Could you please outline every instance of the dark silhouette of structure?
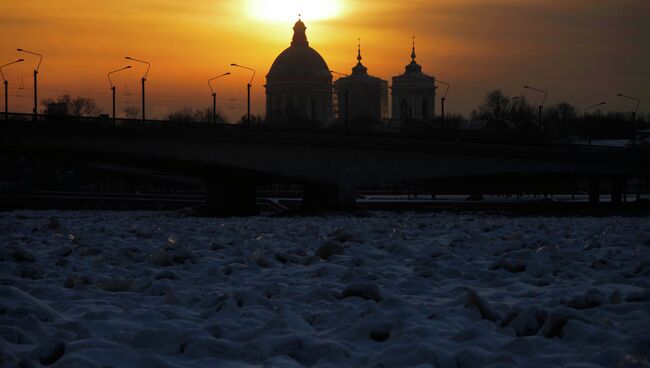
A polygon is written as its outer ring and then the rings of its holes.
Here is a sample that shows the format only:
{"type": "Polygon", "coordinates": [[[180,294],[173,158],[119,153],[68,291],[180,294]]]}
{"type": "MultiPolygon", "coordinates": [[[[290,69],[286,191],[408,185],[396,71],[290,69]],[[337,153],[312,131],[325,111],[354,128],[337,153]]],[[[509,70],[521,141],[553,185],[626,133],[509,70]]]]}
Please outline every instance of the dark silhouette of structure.
{"type": "Polygon", "coordinates": [[[142,108],[141,106],[142,112],[141,110],[142,116],[142,120],[145,121],[146,119],[145,108],[146,110],[145,101],[145,83],[147,79],[148,73],[150,69],[150,63],[146,61],[137,59],[127,56],[124,58],[130,60],[140,63],[148,65],[147,66],[145,73],[141,79],[141,88],[142,108]]]}
{"type": "Polygon", "coordinates": [[[286,49],[275,59],[266,78],[266,118],[272,122],[287,122],[293,120],[308,120],[327,123],[332,119],[332,78],[328,65],[318,52],[309,46],[306,34],[306,25],[299,19],[293,27],[294,33],[290,47],[286,49]]]}
{"type": "Polygon", "coordinates": [[[216,93],[213,88],[211,84],[211,81],[218,79],[231,74],[229,71],[218,76],[212,78],[207,81],[208,85],[210,89],[212,98],[212,124],[215,125],[217,124],[217,112],[216,107],[217,109],[216,100],[216,93]]]}
{"type": "MultiPolygon", "coordinates": [[[[597,201],[600,181],[622,182],[626,178],[645,178],[649,176],[650,155],[649,151],[562,145],[501,144],[494,142],[433,141],[429,138],[366,133],[342,135],[320,130],[304,131],[269,129],[231,126],[220,129],[172,129],[164,124],[158,127],[152,122],[145,127],[137,125],[112,127],[85,123],[74,123],[72,119],[54,124],[27,123],[23,121],[10,121],[0,125],[0,153],[14,153],[64,159],[71,157],[138,168],[156,169],[165,172],[195,177],[205,181],[208,195],[207,203],[218,214],[247,214],[255,211],[255,187],[267,183],[294,183],[304,185],[304,206],[314,209],[344,208],[354,205],[357,188],[370,185],[412,182],[434,182],[443,178],[464,178],[474,181],[487,176],[539,175],[555,178],[559,181],[580,177],[593,183],[591,190],[593,201],[597,201]]],[[[614,185],[613,200],[621,202],[621,183],[614,185]]]]}
{"type": "Polygon", "coordinates": [[[33,72],[34,84],[34,95],[33,93],[34,101],[33,116],[33,120],[36,121],[38,112],[38,75],[41,63],[42,63],[43,57],[41,54],[19,48],[18,47],[17,51],[26,53],[37,56],[39,57],[39,61],[33,72]]]}
{"type": "Polygon", "coordinates": [[[2,68],[17,63],[22,62],[25,60],[23,59],[19,59],[12,62],[0,66],[0,74],[2,77],[4,86],[5,102],[5,120],[8,120],[8,115],[9,111],[8,104],[8,82],[4,75],[3,71],[2,73],[2,68]]]}
{"type": "Polygon", "coordinates": [[[255,69],[233,63],[231,63],[231,66],[240,68],[248,70],[252,72],[251,78],[247,84],[247,109],[246,122],[249,126],[251,123],[251,91],[252,83],[256,73],[255,69]]]}
{"type": "Polygon", "coordinates": [[[436,92],[435,77],[427,75],[422,72],[422,67],[415,61],[416,57],[415,48],[415,40],[413,40],[411,57],[411,61],[405,68],[405,72],[401,75],[393,77],[392,90],[392,118],[401,121],[424,120],[422,121],[432,120],[435,115],[435,102],[436,92]]]}
{"type": "Polygon", "coordinates": [[[107,77],[111,86],[112,96],[112,115],[113,125],[115,125],[116,119],[116,88],[113,83],[110,76],[113,74],[126,69],[130,69],[132,67],[129,65],[122,68],[112,71],[107,74],[107,77]]]}
{"type": "Polygon", "coordinates": [[[352,69],[351,75],[340,78],[334,83],[334,88],[337,94],[338,100],[338,105],[339,119],[347,127],[350,122],[358,124],[365,122],[381,122],[388,119],[388,82],[380,78],[369,75],[368,70],[361,62],[362,58],[360,44],[358,44],[357,64],[352,69]]]}

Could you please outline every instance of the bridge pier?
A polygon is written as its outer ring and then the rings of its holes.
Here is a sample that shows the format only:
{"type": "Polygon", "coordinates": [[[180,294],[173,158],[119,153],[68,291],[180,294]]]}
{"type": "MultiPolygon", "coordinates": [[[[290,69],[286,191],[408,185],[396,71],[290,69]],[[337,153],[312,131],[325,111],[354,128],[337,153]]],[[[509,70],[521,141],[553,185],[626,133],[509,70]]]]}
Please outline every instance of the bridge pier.
{"type": "Polygon", "coordinates": [[[335,186],[311,183],[303,185],[303,201],[302,206],[304,210],[309,211],[337,210],[348,209],[354,207],[356,194],[354,188],[348,185],[335,186]]]}
{"type": "Polygon", "coordinates": [[[259,213],[256,203],[256,185],[254,179],[243,175],[237,175],[228,174],[211,178],[206,181],[206,214],[213,216],[244,216],[255,215],[259,213]]]}
{"type": "Polygon", "coordinates": [[[619,204],[622,203],[623,195],[624,179],[620,178],[612,178],[610,187],[611,203],[619,204]]]}

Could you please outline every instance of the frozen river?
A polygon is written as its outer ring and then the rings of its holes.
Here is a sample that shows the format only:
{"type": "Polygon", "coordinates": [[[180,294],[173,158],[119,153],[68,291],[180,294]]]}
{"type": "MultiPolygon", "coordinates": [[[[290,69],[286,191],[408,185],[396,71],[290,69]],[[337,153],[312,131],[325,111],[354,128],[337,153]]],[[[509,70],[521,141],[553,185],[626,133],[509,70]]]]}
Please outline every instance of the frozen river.
{"type": "Polygon", "coordinates": [[[106,212],[21,211],[0,214],[0,366],[107,367],[472,367],[487,366],[558,367],[646,367],[650,358],[650,221],[646,218],[568,218],[446,214],[372,213],[362,216],[215,219],[183,217],[178,213],[144,212],[106,212]]]}

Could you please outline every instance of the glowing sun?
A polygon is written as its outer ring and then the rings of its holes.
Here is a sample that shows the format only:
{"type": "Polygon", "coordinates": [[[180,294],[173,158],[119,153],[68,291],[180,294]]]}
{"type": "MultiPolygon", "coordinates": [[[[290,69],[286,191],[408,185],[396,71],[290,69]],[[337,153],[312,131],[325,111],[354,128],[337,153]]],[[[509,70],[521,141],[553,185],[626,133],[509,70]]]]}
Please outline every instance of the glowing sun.
{"type": "Polygon", "coordinates": [[[295,21],[298,15],[301,14],[303,19],[311,21],[333,18],[340,16],[343,10],[343,0],[249,0],[248,11],[251,16],[256,19],[262,21],[276,23],[285,23],[295,21]]]}

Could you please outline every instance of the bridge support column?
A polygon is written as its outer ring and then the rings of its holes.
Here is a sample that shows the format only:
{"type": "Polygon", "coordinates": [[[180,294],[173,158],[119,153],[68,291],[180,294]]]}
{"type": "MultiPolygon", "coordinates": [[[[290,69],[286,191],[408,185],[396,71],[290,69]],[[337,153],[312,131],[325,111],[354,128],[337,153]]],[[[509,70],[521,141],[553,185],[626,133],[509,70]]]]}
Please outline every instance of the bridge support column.
{"type": "Polygon", "coordinates": [[[239,175],[225,174],[225,175],[209,179],[206,183],[206,214],[213,216],[244,216],[255,215],[259,213],[256,203],[256,186],[253,178],[239,175]]]}
{"type": "Polygon", "coordinates": [[[313,211],[336,210],[349,209],[354,207],[356,194],[354,188],[348,185],[334,186],[319,184],[305,184],[303,187],[303,209],[307,211],[313,211]]]}
{"type": "Polygon", "coordinates": [[[589,182],[589,189],[588,193],[589,197],[589,203],[595,204],[599,203],[600,199],[600,182],[596,179],[590,179],[589,182]]]}
{"type": "Polygon", "coordinates": [[[622,202],[623,194],[624,179],[618,178],[612,178],[610,187],[611,203],[619,204],[622,202]]]}

